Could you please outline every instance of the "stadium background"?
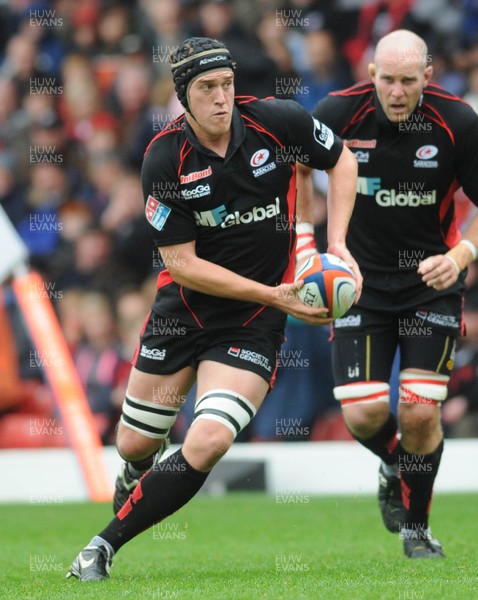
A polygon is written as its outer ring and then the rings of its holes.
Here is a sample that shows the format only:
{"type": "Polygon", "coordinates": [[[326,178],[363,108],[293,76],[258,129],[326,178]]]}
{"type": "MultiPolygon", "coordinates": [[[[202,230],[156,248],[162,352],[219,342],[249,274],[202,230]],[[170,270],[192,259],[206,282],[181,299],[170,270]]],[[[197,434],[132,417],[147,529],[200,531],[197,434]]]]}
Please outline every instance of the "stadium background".
{"type": "MultiPolygon", "coordinates": [[[[167,57],[176,44],[189,35],[204,35],[224,40],[238,64],[236,93],[296,99],[309,110],[328,92],[366,78],[376,40],[390,30],[405,26],[423,36],[433,57],[434,81],[463,97],[478,111],[478,4],[472,0],[296,1],[168,0],[68,0],[30,2],[15,0],[0,3],[0,200],[5,211],[29,251],[29,266],[45,280],[36,291],[38,300],[46,298],[52,303],[81,381],[102,443],[111,446],[138,333],[153,296],[155,278],[162,265],[145,224],[139,174],[143,153],[148,141],[183,110],[175,98],[167,57]]],[[[11,482],[22,465],[36,473],[35,460],[66,461],[64,469],[51,471],[51,481],[5,487],[2,499],[23,499],[42,486],[65,499],[86,496],[82,480],[58,475],[76,470],[74,454],[39,454],[35,449],[70,448],[71,434],[64,425],[57,398],[45,377],[45,369],[61,369],[61,358],[36,347],[9,280],[0,289],[0,461],[11,482]]],[[[373,491],[376,476],[367,469],[370,459],[360,453],[345,428],[333,397],[327,328],[311,328],[290,319],[277,383],[260,412],[238,441],[257,449],[238,449],[237,460],[257,453],[261,442],[274,442],[262,457],[270,466],[285,460],[280,444],[308,442],[328,442],[311,453],[344,448],[343,473],[331,487],[316,483],[309,488],[313,493],[340,491],[342,479],[352,482],[347,490],[373,491]],[[349,449],[364,461],[356,461],[356,479],[350,478],[349,449]]],[[[470,269],[466,307],[467,338],[461,342],[444,414],[446,438],[474,439],[478,434],[478,271],[474,264],[470,269]]],[[[319,172],[315,177],[317,247],[325,251],[325,179],[319,172]]],[[[180,443],[191,419],[192,403],[189,397],[172,432],[172,444],[180,443]]],[[[456,200],[460,223],[465,224],[475,210],[459,191],[456,200]]],[[[477,453],[472,441],[456,445],[458,457],[477,453]]],[[[471,482],[451,479],[444,484],[445,489],[467,489],[471,482]]],[[[104,454],[111,474],[119,460],[111,447],[104,454]]],[[[262,482],[271,489],[284,483],[262,482]]]]}

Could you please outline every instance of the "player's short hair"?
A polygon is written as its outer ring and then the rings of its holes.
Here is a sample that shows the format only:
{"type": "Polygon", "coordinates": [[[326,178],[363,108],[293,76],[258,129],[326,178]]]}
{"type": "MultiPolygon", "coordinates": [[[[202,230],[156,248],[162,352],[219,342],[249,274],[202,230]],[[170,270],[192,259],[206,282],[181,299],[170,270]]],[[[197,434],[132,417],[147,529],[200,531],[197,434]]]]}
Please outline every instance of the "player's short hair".
{"type": "Polygon", "coordinates": [[[215,39],[202,37],[193,37],[185,40],[170,54],[169,59],[176,91],[179,100],[186,110],[190,112],[188,100],[188,89],[193,80],[208,71],[227,68],[234,70],[236,66],[230,55],[229,51],[223,43],[215,39]]]}

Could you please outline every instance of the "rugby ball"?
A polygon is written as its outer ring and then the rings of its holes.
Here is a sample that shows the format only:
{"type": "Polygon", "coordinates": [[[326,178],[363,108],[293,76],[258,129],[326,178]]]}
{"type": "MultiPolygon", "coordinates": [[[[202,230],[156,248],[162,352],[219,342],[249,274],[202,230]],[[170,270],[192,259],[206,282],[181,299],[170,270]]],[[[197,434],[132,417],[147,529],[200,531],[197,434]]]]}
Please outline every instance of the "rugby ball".
{"type": "Polygon", "coordinates": [[[342,259],[330,253],[321,253],[309,257],[296,273],[295,280],[304,280],[304,285],[298,291],[298,297],[305,305],[317,308],[326,307],[329,311],[328,316],[335,319],[343,316],[353,304],[356,291],[356,282],[352,271],[342,259]]]}

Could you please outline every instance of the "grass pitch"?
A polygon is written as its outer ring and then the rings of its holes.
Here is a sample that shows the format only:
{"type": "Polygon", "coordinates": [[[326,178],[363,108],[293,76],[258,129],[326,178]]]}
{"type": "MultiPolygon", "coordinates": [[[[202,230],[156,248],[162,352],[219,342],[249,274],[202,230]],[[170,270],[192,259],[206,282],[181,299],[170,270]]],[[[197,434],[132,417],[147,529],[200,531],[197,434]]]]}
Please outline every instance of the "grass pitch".
{"type": "Polygon", "coordinates": [[[447,559],[414,561],[404,557],[400,540],[382,526],[376,499],[369,497],[318,498],[301,494],[270,496],[260,494],[236,493],[217,498],[200,495],[178,513],[133,540],[118,552],[109,581],[82,583],[64,576],[73,558],[112,517],[111,506],[102,504],[1,505],[0,599],[119,600],[123,598],[197,600],[302,600],[372,600],[465,599],[478,598],[477,495],[437,495],[434,501],[432,525],[435,535],[442,541],[447,559]]]}

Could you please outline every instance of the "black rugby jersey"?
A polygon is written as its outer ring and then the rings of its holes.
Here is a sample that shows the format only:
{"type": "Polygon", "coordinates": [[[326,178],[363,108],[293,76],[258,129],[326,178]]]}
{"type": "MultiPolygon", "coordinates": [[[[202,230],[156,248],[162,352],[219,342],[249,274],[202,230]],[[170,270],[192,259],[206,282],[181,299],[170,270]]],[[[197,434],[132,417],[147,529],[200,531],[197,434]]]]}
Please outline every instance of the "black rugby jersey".
{"type": "Polygon", "coordinates": [[[474,203],[478,205],[478,117],[467,103],[433,83],[425,88],[418,106],[406,121],[396,124],[388,120],[375,94],[372,81],[330,94],[318,103],[313,112],[314,116],[333,129],[354,153],[359,165],[359,172],[356,201],[347,236],[347,244],[352,254],[363,269],[392,272],[417,269],[419,262],[428,256],[445,253],[460,240],[456,225],[453,196],[456,189],[461,186],[474,203]]]}
{"type": "MultiPolygon", "coordinates": [[[[271,286],[293,281],[294,267],[296,181],[295,161],[320,169],[329,169],[335,165],[342,150],[342,141],[328,128],[313,118],[296,102],[276,99],[259,100],[249,97],[237,97],[232,120],[232,137],[224,159],[198,141],[183,115],[154,138],[147,149],[142,170],[142,179],[146,215],[157,247],[196,241],[196,255],[243,276],[271,286]]],[[[286,314],[276,309],[253,303],[212,296],[178,286],[166,269],[159,274],[153,310],[161,316],[171,317],[191,326],[207,328],[245,326],[267,329],[281,329],[285,322],[286,314]]]]}

